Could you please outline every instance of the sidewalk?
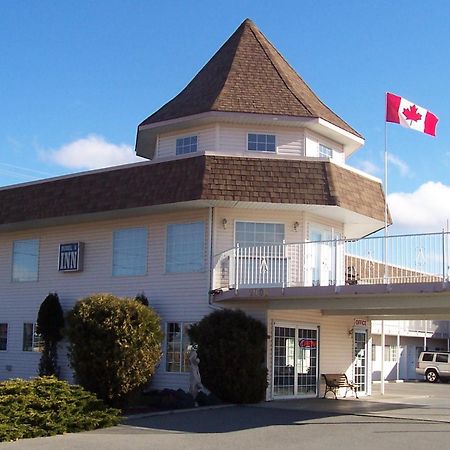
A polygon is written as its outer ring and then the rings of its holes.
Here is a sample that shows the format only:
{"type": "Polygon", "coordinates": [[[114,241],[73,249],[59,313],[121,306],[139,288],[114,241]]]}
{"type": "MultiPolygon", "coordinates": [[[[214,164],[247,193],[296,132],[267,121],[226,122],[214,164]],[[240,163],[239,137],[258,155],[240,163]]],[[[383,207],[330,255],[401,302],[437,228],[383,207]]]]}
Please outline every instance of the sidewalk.
{"type": "Polygon", "coordinates": [[[385,394],[381,395],[379,385],[374,384],[372,395],[358,399],[350,395],[346,398],[335,399],[330,397],[326,399],[319,398],[295,400],[281,400],[263,403],[256,406],[266,408],[289,409],[336,415],[359,415],[383,418],[388,418],[450,423],[450,385],[440,383],[431,385],[427,383],[387,383],[385,387],[385,394]]]}

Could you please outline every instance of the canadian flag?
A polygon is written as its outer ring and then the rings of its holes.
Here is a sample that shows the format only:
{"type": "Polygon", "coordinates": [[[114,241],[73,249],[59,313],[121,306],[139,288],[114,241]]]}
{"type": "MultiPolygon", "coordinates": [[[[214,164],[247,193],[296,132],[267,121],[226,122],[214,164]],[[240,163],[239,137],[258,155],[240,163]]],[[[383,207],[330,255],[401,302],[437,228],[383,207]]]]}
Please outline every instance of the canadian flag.
{"type": "Polygon", "coordinates": [[[412,102],[401,97],[391,93],[387,93],[386,102],[386,121],[389,122],[397,123],[405,127],[413,129],[430,135],[435,136],[436,132],[436,126],[439,119],[432,113],[424,108],[419,106],[412,102]]]}

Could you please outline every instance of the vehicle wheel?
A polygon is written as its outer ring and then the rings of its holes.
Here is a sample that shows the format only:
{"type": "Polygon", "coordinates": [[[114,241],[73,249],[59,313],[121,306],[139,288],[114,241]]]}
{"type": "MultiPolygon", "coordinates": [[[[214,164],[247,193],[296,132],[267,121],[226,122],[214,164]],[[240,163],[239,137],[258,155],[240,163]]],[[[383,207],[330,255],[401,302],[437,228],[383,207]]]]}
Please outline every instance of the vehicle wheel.
{"type": "Polygon", "coordinates": [[[438,375],[436,371],[434,370],[430,370],[426,372],[426,380],[431,383],[434,383],[438,381],[438,375]]]}

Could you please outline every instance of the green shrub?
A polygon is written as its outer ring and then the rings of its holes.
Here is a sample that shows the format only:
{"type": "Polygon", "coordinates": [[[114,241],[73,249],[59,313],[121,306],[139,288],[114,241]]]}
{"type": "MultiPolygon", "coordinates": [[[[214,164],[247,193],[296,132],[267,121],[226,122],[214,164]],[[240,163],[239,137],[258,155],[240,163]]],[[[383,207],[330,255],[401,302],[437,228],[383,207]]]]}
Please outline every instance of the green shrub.
{"type": "Polygon", "coordinates": [[[123,406],[130,395],[148,382],[161,355],[161,344],[163,337],[158,316],[153,310],[131,299],[121,299],[110,294],[95,294],[78,302],[68,316],[67,334],[69,339],[69,357],[70,363],[75,372],[77,382],[90,391],[95,393],[109,405],[123,406]]]}
{"type": "Polygon", "coordinates": [[[189,330],[189,335],[193,343],[198,345],[199,367],[203,385],[223,401],[235,403],[253,403],[263,400],[267,386],[267,370],[264,365],[266,350],[267,335],[266,328],[262,323],[248,316],[243,311],[221,310],[216,311],[205,317],[197,324],[193,325],[189,330]]]}
{"type": "Polygon", "coordinates": [[[171,409],[195,408],[195,403],[194,399],[191,394],[186,392],[181,389],[176,390],[170,389],[164,389],[157,391],[152,391],[145,393],[142,397],[143,403],[149,406],[152,406],[158,409],[164,410],[171,409]]]}
{"type": "Polygon", "coordinates": [[[28,438],[89,430],[116,425],[119,421],[119,410],[105,407],[104,403],[79,386],[58,380],[54,377],[42,377],[31,380],[14,379],[6,381],[0,383],[0,442],[28,438]]]}
{"type": "Polygon", "coordinates": [[[57,344],[62,338],[62,331],[64,327],[64,317],[57,293],[49,293],[41,305],[38,313],[37,322],[37,332],[41,335],[44,342],[42,353],[39,365],[39,376],[52,375],[59,375],[59,371],[57,361],[57,344]]]}

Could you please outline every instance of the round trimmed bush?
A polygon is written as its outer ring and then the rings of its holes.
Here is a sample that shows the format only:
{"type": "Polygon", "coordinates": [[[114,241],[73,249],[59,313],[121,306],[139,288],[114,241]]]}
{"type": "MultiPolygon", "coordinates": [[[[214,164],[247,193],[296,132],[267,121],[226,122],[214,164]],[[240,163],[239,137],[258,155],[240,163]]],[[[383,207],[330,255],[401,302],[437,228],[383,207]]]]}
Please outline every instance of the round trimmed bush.
{"type": "Polygon", "coordinates": [[[265,360],[267,336],[266,328],[262,323],[247,315],[243,311],[223,310],[218,310],[205,317],[197,324],[191,326],[189,330],[191,341],[198,346],[198,355],[200,359],[199,368],[203,385],[224,402],[241,403],[255,403],[263,400],[267,386],[267,370],[264,364],[265,360]]]}
{"type": "Polygon", "coordinates": [[[110,294],[95,294],[77,302],[67,319],[67,333],[69,340],[69,361],[75,372],[77,382],[85,388],[95,393],[109,405],[123,406],[129,396],[149,381],[161,356],[161,344],[163,337],[158,316],[153,310],[132,299],[116,297],[110,294]]]}
{"type": "Polygon", "coordinates": [[[58,380],[54,377],[41,377],[32,380],[12,379],[0,383],[0,442],[28,438],[89,430],[116,425],[120,420],[119,410],[106,407],[102,401],[97,399],[92,393],[85,391],[82,387],[58,380]]]}

